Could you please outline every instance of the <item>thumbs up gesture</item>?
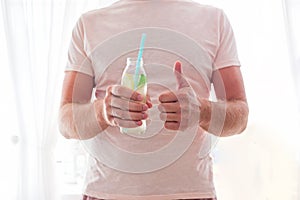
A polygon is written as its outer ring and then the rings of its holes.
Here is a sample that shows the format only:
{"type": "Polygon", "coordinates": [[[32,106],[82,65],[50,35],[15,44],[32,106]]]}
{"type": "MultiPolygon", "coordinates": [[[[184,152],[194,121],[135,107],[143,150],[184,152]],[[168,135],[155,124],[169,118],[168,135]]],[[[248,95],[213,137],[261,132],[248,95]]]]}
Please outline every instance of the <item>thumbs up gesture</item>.
{"type": "Polygon", "coordinates": [[[160,103],[158,107],[161,113],[160,116],[161,120],[165,121],[165,125],[164,125],[166,129],[175,130],[179,130],[183,131],[187,129],[192,126],[199,125],[200,113],[200,104],[193,90],[186,79],[184,77],[182,73],[181,64],[178,60],[174,65],[174,74],[177,80],[178,88],[176,91],[172,91],[166,92],[160,95],[159,98],[160,103]]]}

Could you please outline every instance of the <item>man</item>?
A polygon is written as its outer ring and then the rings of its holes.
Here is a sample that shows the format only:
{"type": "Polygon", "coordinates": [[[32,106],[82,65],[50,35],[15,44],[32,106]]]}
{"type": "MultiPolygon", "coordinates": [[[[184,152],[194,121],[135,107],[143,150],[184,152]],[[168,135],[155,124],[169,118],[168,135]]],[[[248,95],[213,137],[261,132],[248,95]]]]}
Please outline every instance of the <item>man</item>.
{"type": "MultiPolygon", "coordinates": [[[[82,15],[73,31],[69,52],[69,58],[65,74],[60,112],[60,131],[67,138],[79,139],[83,141],[99,137],[98,154],[112,162],[108,164],[94,156],[89,164],[84,189],[84,199],[160,199],[216,199],[212,170],[212,158],[208,155],[212,145],[207,145],[207,138],[211,135],[222,137],[239,134],[246,128],[248,113],[248,109],[233,32],[228,20],[222,10],[188,1],[182,0],[122,0],[109,7],[88,12],[82,15]],[[146,68],[148,78],[150,82],[147,97],[120,85],[120,79],[126,57],[136,56],[137,40],[141,32],[146,32],[148,45],[143,55],[145,64],[150,63],[146,68]],[[166,144],[175,145],[169,141],[182,136],[179,146],[185,142],[185,138],[192,138],[191,142],[178,158],[175,150],[151,162],[145,158],[146,168],[173,157],[177,159],[151,170],[131,171],[121,167],[128,166],[134,168],[140,163],[127,163],[133,154],[155,152],[166,144]],[[130,137],[119,132],[119,127],[130,128],[140,126],[142,120],[151,119],[153,103],[155,104],[163,126],[153,138],[145,139],[130,137]],[[113,153],[104,146],[110,143],[132,153],[129,157],[113,153]],[[212,82],[218,102],[209,101],[210,88],[212,82]],[[94,88],[96,99],[91,99],[94,88]]],[[[150,122],[149,129],[153,128],[150,122]]]]}

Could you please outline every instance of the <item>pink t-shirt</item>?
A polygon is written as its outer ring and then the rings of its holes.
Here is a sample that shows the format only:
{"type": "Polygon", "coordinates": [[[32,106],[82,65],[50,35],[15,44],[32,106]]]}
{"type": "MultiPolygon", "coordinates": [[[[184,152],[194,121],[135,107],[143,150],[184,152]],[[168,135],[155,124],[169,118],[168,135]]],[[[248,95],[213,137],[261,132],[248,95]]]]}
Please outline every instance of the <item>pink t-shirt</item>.
{"type": "MultiPolygon", "coordinates": [[[[66,71],[78,71],[93,77],[96,91],[96,98],[104,98],[107,86],[115,84],[119,84],[127,57],[136,57],[142,32],[147,34],[143,56],[144,65],[148,79],[148,92],[154,104],[157,105],[157,97],[168,89],[177,90],[177,84],[172,70],[174,62],[179,59],[182,63],[183,73],[197,96],[209,99],[211,87],[211,77],[214,70],[233,65],[240,66],[233,31],[227,18],[222,10],[190,1],[182,0],[121,0],[108,7],[91,11],[82,15],[74,28],[68,56],[66,71]]],[[[134,200],[157,199],[212,198],[216,196],[213,180],[212,165],[212,159],[209,154],[215,143],[217,137],[205,132],[199,127],[194,127],[184,132],[177,133],[163,129],[163,124],[157,117],[158,112],[155,106],[149,110],[149,118],[153,120],[148,126],[146,136],[129,136],[121,133],[117,127],[110,127],[96,137],[82,142],[91,156],[89,161],[84,188],[84,195],[105,199],[127,199],[134,200]]]]}

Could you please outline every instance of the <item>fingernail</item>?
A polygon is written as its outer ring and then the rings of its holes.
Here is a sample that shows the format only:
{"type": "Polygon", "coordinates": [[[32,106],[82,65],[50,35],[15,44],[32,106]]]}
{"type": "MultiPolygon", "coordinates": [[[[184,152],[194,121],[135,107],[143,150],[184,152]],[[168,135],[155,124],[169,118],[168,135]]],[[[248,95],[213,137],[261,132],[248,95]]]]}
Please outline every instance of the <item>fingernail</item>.
{"type": "Polygon", "coordinates": [[[142,122],[140,121],[136,121],[136,123],[138,126],[142,125],[142,122]]]}
{"type": "Polygon", "coordinates": [[[146,111],[148,108],[146,105],[143,105],[143,111],[146,111]]]}
{"type": "Polygon", "coordinates": [[[139,94],[137,97],[137,100],[141,101],[142,99],[143,101],[143,97],[139,94]]]}
{"type": "Polygon", "coordinates": [[[147,101],[147,104],[150,109],[152,106],[153,106],[151,102],[149,101],[147,101]]]}
{"type": "Polygon", "coordinates": [[[146,113],[143,113],[142,116],[143,119],[146,119],[148,117],[146,113]]]}

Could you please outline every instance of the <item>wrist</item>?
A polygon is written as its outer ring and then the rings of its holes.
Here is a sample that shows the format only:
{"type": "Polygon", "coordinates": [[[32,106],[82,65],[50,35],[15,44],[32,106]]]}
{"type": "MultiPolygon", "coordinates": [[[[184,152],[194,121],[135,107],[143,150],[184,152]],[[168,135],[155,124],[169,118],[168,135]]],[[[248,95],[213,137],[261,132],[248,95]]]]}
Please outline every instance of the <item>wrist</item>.
{"type": "Polygon", "coordinates": [[[105,116],[106,116],[105,110],[104,103],[102,99],[96,99],[93,103],[93,107],[94,113],[96,117],[97,122],[99,127],[102,131],[106,129],[109,125],[108,120],[105,116]]]}
{"type": "Polygon", "coordinates": [[[76,131],[76,138],[82,140],[89,139],[96,136],[98,134],[103,131],[102,127],[99,125],[96,114],[95,113],[95,108],[93,104],[92,103],[88,103],[82,104],[74,103],[70,105],[72,110],[72,116],[74,127],[76,131]]]}
{"type": "Polygon", "coordinates": [[[206,131],[208,131],[211,118],[211,103],[208,99],[198,98],[198,100],[200,104],[200,118],[199,116],[200,122],[200,127],[206,131]]]}

